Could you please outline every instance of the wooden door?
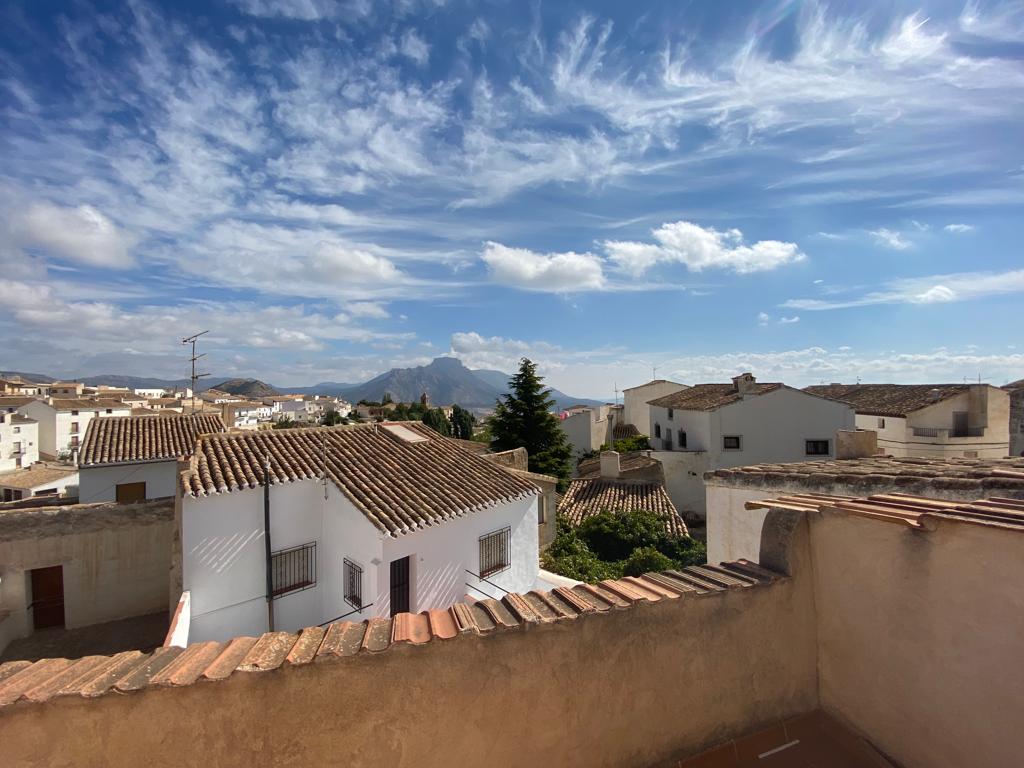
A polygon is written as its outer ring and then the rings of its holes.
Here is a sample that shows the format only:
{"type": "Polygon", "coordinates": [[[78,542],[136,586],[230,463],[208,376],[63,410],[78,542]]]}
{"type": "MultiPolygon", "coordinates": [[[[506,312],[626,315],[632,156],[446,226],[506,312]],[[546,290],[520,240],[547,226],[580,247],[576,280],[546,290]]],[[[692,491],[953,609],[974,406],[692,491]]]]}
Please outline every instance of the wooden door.
{"type": "Polygon", "coordinates": [[[146,482],[141,482],[118,484],[116,487],[116,501],[119,503],[132,503],[141,502],[146,500],[146,482]]]}
{"type": "Polygon", "coordinates": [[[409,612],[410,608],[410,557],[406,557],[390,562],[390,613],[393,617],[396,613],[409,612]]]}
{"type": "Polygon", "coordinates": [[[34,628],[38,630],[49,627],[61,627],[65,626],[64,605],[63,574],[62,565],[30,570],[31,577],[32,601],[34,628]]]}
{"type": "Polygon", "coordinates": [[[953,412],[953,430],[952,437],[964,437],[968,436],[969,415],[968,412],[953,412]]]}

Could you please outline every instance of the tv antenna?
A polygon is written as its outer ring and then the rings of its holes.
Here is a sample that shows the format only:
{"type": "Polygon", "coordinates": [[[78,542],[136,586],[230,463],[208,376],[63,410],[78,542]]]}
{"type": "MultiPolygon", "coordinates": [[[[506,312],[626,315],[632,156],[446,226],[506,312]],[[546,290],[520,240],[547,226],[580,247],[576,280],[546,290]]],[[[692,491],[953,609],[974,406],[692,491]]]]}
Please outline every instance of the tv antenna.
{"type": "Polygon", "coordinates": [[[196,373],[196,362],[201,358],[206,357],[205,353],[196,355],[196,344],[199,337],[209,332],[208,329],[190,336],[182,339],[182,344],[187,345],[191,344],[191,374],[190,378],[192,395],[192,415],[195,415],[196,385],[198,379],[210,375],[207,373],[196,373]]]}
{"type": "Polygon", "coordinates": [[[657,366],[652,366],[652,380],[656,380],[656,378],[657,366]]]}
{"type": "Polygon", "coordinates": [[[618,405],[619,403],[619,393],[620,391],[617,386],[617,382],[613,382],[614,391],[615,395],[615,404],[618,405]]]}

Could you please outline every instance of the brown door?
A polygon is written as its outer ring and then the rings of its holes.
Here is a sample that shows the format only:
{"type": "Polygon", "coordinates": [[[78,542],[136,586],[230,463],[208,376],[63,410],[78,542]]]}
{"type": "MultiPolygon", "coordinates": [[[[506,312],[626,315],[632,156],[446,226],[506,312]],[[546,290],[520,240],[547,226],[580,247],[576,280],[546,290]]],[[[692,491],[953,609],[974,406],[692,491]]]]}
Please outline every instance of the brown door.
{"type": "Polygon", "coordinates": [[[31,570],[32,606],[33,610],[34,628],[39,629],[50,627],[61,627],[65,626],[64,607],[63,570],[61,565],[31,570]]]}
{"type": "Polygon", "coordinates": [[[116,487],[116,501],[120,503],[132,503],[145,501],[146,497],[146,483],[143,481],[134,483],[118,484],[116,487]]]}

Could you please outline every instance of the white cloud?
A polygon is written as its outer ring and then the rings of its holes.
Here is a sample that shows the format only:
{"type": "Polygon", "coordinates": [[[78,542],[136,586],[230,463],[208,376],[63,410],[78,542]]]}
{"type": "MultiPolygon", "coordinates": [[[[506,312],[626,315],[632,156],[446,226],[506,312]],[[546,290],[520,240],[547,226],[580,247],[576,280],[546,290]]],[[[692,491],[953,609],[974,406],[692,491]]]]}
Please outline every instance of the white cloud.
{"type": "Polygon", "coordinates": [[[758,324],[763,327],[768,326],[771,320],[771,316],[763,311],[758,314],[758,324]]]}
{"type": "Polygon", "coordinates": [[[723,269],[742,274],[772,270],[807,258],[796,244],[771,240],[762,240],[749,245],[744,244],[742,232],[737,229],[722,231],[685,221],[664,224],[651,233],[656,243],[646,243],[623,241],[605,241],[604,246],[612,260],[630,274],[640,275],[659,263],[683,263],[690,271],[699,272],[705,269],[723,269]]]}
{"type": "Polygon", "coordinates": [[[402,55],[412,60],[421,66],[425,66],[429,62],[430,47],[422,37],[413,29],[409,29],[402,36],[399,46],[399,50],[402,55]]]}
{"type": "Polygon", "coordinates": [[[487,264],[495,281],[507,285],[530,290],[561,293],[601,289],[606,286],[600,258],[592,254],[569,252],[544,254],[521,248],[512,248],[488,240],[481,255],[482,260],[487,264]]]}
{"type": "Polygon", "coordinates": [[[878,244],[894,250],[908,250],[913,244],[898,231],[885,228],[881,228],[869,232],[878,244]]]}
{"type": "Polygon", "coordinates": [[[1005,294],[1024,292],[1024,270],[1015,270],[1001,273],[983,272],[950,274],[901,279],[888,282],[882,288],[857,296],[825,300],[817,299],[791,299],[783,303],[785,307],[804,310],[826,310],[885,304],[924,304],[958,302],[1005,294]]]}
{"type": "Polygon", "coordinates": [[[379,302],[352,302],[345,305],[347,313],[355,317],[363,317],[377,319],[385,319],[391,316],[386,308],[379,302]]]}
{"type": "Polygon", "coordinates": [[[973,231],[976,228],[972,225],[961,223],[952,223],[944,226],[945,231],[956,234],[961,234],[973,231]]]}
{"type": "Polygon", "coordinates": [[[800,321],[800,316],[792,316],[790,317],[782,317],[778,320],[780,324],[794,324],[800,321]]]}
{"type": "Polygon", "coordinates": [[[87,265],[122,269],[132,267],[135,262],[130,250],[136,240],[117,226],[100,211],[89,205],[65,207],[45,202],[37,202],[29,205],[23,213],[13,214],[8,224],[13,236],[23,247],[37,248],[63,259],[87,265]]]}

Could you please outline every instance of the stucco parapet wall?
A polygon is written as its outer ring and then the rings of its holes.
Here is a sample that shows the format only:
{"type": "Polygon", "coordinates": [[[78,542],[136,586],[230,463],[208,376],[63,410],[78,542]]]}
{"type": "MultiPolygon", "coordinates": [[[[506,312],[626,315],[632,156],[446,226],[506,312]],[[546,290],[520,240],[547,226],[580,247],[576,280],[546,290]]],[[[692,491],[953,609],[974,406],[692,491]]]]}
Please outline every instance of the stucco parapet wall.
{"type": "Polygon", "coordinates": [[[309,627],[296,633],[274,632],[255,637],[238,637],[226,642],[201,642],[186,647],[162,647],[148,654],[137,651],[78,659],[43,659],[35,662],[15,661],[0,665],[0,717],[5,709],[36,704],[67,696],[90,699],[116,693],[125,694],[157,688],[175,688],[224,680],[236,674],[277,671],[315,663],[332,663],[367,654],[377,654],[406,645],[417,646],[460,639],[482,639],[498,633],[534,631],[561,624],[593,619],[613,611],[654,610],[678,600],[711,599],[737,590],[766,589],[789,578],[745,560],[713,566],[709,565],[572,587],[559,587],[549,592],[509,593],[501,601],[490,599],[415,614],[403,613],[390,618],[374,618],[359,623],[341,622],[324,627],[309,627]]]}
{"type": "Polygon", "coordinates": [[[148,502],[130,504],[107,502],[53,506],[38,508],[20,508],[0,511],[0,542],[81,534],[124,527],[169,522],[174,521],[174,498],[166,498],[148,502]]]}
{"type": "Polygon", "coordinates": [[[705,484],[709,486],[768,489],[797,488],[819,490],[842,487],[856,495],[868,495],[864,491],[890,488],[921,495],[933,495],[937,492],[969,492],[976,497],[1008,495],[1017,498],[1024,498],[1024,458],[988,459],[938,459],[872,457],[867,458],[773,464],[762,464],[714,470],[704,473],[705,484]]]}

